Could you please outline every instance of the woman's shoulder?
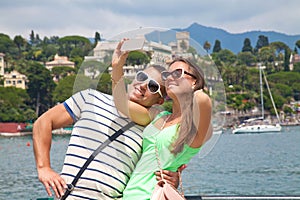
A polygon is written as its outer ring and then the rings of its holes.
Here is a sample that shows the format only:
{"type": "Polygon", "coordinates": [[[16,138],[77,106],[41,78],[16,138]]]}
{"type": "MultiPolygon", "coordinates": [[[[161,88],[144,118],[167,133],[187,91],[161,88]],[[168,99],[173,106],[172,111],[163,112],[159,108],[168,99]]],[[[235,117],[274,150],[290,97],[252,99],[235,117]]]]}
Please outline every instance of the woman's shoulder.
{"type": "Polygon", "coordinates": [[[194,92],[194,97],[198,103],[210,103],[211,101],[211,99],[207,93],[206,93],[202,90],[198,90],[194,92]]]}

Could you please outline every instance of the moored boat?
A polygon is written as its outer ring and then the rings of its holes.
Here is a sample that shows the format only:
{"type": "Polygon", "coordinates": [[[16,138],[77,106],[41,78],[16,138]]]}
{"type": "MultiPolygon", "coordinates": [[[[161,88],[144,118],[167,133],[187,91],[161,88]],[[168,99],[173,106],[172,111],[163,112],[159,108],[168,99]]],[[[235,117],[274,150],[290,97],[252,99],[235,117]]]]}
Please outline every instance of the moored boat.
{"type": "Polygon", "coordinates": [[[264,67],[265,66],[259,66],[260,84],[261,107],[262,116],[259,118],[255,118],[246,120],[240,125],[234,129],[233,129],[232,133],[234,134],[245,133],[254,133],[273,132],[280,132],[281,130],[280,119],[274,102],[266,77],[263,71],[264,67]],[[275,111],[278,122],[277,124],[272,124],[266,121],[264,117],[264,107],[263,94],[262,77],[264,74],[264,78],[268,91],[273,107],[275,111]]]}
{"type": "Polygon", "coordinates": [[[280,124],[273,125],[271,124],[258,124],[250,125],[242,124],[232,131],[233,134],[242,133],[256,133],[273,132],[279,132],[281,131],[281,127],[280,124]]]}

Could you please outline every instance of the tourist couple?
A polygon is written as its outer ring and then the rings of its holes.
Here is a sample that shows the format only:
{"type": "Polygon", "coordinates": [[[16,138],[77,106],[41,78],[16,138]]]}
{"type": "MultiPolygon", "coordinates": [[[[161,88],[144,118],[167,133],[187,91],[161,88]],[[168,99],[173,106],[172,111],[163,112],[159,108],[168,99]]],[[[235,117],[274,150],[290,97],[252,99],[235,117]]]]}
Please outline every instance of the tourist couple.
{"type": "Polygon", "coordinates": [[[131,121],[137,123],[117,138],[98,154],[83,173],[67,199],[150,199],[152,192],[157,181],[161,179],[159,168],[157,164],[157,155],[159,156],[164,178],[173,185],[178,186],[178,177],[177,170],[182,170],[192,157],[196,155],[205,142],[210,138],[212,133],[211,124],[212,105],[209,97],[203,90],[205,85],[203,71],[188,59],[177,58],[170,62],[168,70],[156,65],[151,66],[137,73],[129,91],[129,101],[127,97],[123,75],[123,67],[129,53],[120,50],[125,40],[121,40],[115,49],[112,60],[112,75],[113,97],[95,90],[89,89],[76,93],[64,102],[52,108],[37,119],[33,129],[33,143],[38,177],[45,187],[48,194],[52,195],[51,188],[57,197],[61,197],[80,169],[96,148],[108,138],[131,121]],[[52,136],[51,131],[70,124],[74,125],[61,174],[56,173],[50,166],[50,152],[52,136]],[[160,106],[163,102],[166,95],[172,99],[172,113],[162,110],[160,106]]]}

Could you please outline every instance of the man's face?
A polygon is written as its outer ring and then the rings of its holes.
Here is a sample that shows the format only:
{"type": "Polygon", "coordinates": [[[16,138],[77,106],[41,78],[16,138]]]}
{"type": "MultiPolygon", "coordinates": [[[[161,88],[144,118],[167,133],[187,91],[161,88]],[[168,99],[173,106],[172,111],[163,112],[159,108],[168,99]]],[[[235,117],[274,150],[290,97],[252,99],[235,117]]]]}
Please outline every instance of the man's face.
{"type": "MultiPolygon", "coordinates": [[[[150,92],[147,85],[149,81],[141,82],[134,80],[131,85],[129,93],[129,96],[130,100],[141,105],[146,107],[150,107],[155,104],[159,104],[162,100],[162,98],[158,92],[154,93],[154,94],[150,92]]],[[[148,75],[150,79],[153,79],[157,81],[160,85],[161,88],[162,86],[161,75],[159,71],[152,67],[142,70],[148,75]]]]}

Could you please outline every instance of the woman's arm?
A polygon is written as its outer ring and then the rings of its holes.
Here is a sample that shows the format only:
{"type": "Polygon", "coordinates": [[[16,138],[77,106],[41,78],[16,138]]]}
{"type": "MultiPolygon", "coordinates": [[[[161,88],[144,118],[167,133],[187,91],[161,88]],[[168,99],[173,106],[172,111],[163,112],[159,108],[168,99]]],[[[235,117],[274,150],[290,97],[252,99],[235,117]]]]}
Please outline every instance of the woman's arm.
{"type": "Polygon", "coordinates": [[[211,138],[212,134],[211,118],[212,114],[212,105],[210,97],[205,93],[201,90],[199,90],[194,93],[193,106],[193,117],[194,125],[195,123],[197,129],[197,133],[194,140],[190,146],[196,148],[200,147],[207,141],[211,138]]]}

